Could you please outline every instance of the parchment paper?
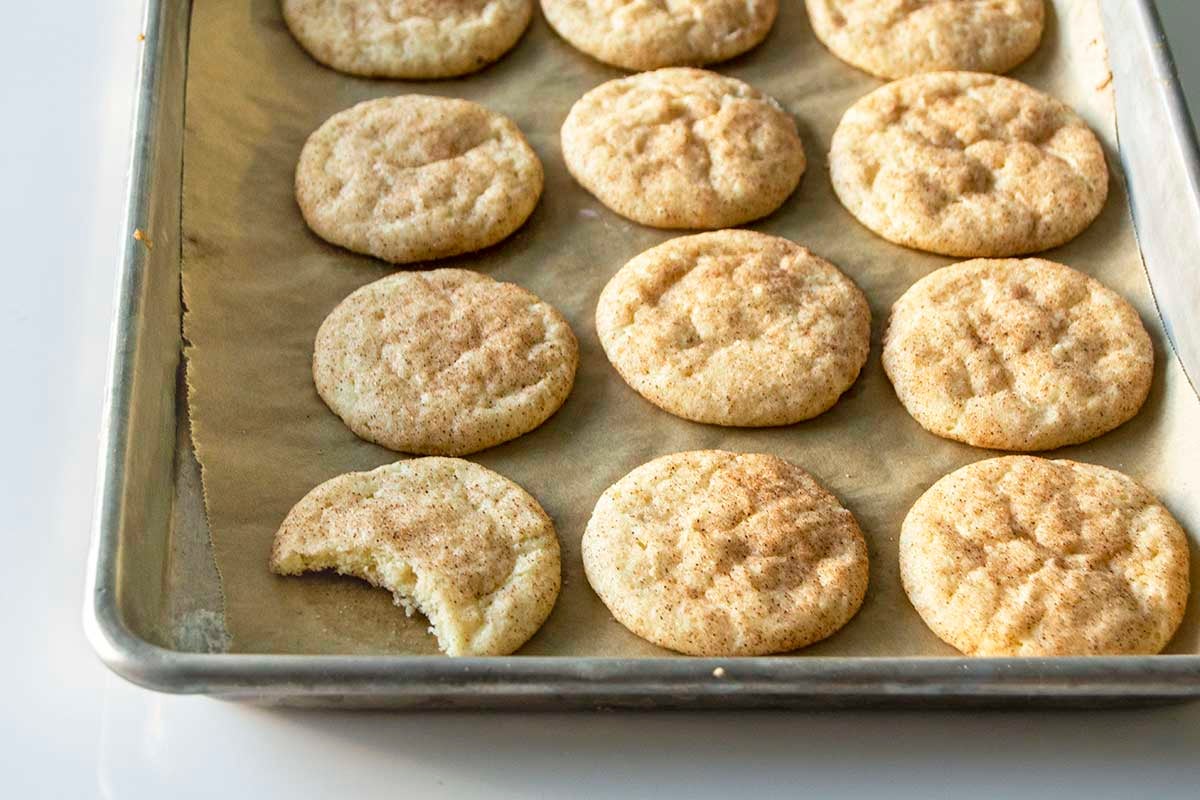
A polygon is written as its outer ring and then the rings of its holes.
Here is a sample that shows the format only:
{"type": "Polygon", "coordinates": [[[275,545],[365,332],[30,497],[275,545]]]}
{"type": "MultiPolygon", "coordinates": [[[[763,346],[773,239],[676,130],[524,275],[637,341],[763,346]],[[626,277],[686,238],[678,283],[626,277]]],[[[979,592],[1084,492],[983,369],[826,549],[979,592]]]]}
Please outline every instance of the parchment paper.
{"type": "MultiPolygon", "coordinates": [[[[606,487],[636,466],[663,453],[700,448],[772,452],[809,469],[855,513],[869,540],[872,579],[865,606],[843,631],[797,655],[952,655],[927,629],[902,594],[895,546],[902,517],[913,502],[938,476],[994,453],[939,439],[923,431],[899,404],[879,365],[879,335],[892,302],[919,277],[953,261],[888,244],[861,227],[834,199],[827,174],[828,143],[844,109],[880,82],[836,60],[814,39],[800,0],[784,0],[774,31],[754,52],[716,68],[774,95],[795,115],[810,163],[800,187],[779,212],[749,227],[794,239],[838,265],[859,283],[871,301],[874,333],[870,360],[859,380],[829,413],[787,428],[737,430],[685,422],[649,405],[622,382],[605,358],[594,333],[593,312],[600,289],[626,259],[677,234],[640,227],[608,211],[570,179],[562,162],[557,131],[573,102],[595,84],[625,74],[587,58],[553,35],[539,15],[512,53],[478,75],[459,80],[420,83],[352,79],[316,64],[290,39],[274,0],[202,0],[194,4],[188,77],[183,209],[185,333],[193,430],[233,651],[267,653],[437,653],[423,618],[407,619],[385,592],[337,575],[277,578],[266,569],[272,535],[289,508],[313,486],[342,472],[372,468],[402,457],[358,439],[322,404],[311,383],[310,362],[313,337],[324,316],[352,290],[392,272],[390,265],[327,245],[306,229],[292,196],[293,169],[305,138],[328,116],[364,99],[408,92],[467,97],[515,119],[545,163],[545,196],[527,224],[510,239],[482,253],[436,263],[473,269],[525,286],[562,310],[581,341],[581,362],[574,390],[564,407],[543,426],[517,440],[470,457],[525,486],[554,518],[563,547],[564,588],[553,614],[522,654],[622,656],[666,655],[614,622],[583,576],[578,544],[594,502],[606,487]]],[[[1158,493],[1194,536],[1200,533],[1200,501],[1194,467],[1200,447],[1200,404],[1166,345],[1139,257],[1116,153],[1108,72],[1096,0],[1055,0],[1040,51],[1014,75],[1067,101],[1085,116],[1105,141],[1114,177],[1109,202],[1098,221],[1076,241],[1047,255],[1090,273],[1134,302],[1153,335],[1158,359],[1151,396],[1136,419],[1098,440],[1053,454],[1123,469],[1158,493]]],[[[1170,652],[1197,652],[1200,639],[1194,602],[1170,652]]]]}

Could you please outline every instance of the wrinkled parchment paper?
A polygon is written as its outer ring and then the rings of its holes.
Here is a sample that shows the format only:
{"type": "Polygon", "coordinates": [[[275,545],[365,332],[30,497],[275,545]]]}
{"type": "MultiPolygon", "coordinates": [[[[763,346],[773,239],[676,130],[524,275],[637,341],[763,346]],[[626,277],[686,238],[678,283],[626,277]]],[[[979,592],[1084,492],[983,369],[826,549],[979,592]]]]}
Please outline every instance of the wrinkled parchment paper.
{"type": "MultiPolygon", "coordinates": [[[[898,578],[895,549],[901,520],[912,502],[943,473],[995,453],[939,439],[923,431],[900,406],[879,365],[879,335],[891,304],[914,280],[952,261],[886,243],[860,226],[834,199],[826,170],[828,143],[843,110],[880,82],[837,61],[814,39],[800,0],[784,0],[775,29],[757,50],[716,68],[776,96],[796,118],[810,163],[799,189],[776,214],[749,227],[794,239],[841,267],[866,290],[873,312],[872,354],[863,375],[833,409],[816,419],[786,428],[739,430],[689,423],[656,409],[626,386],[606,360],[595,335],[593,313],[600,289],[626,259],[677,234],[640,227],[613,214],[571,181],[562,161],[557,131],[573,102],[589,88],[623,74],[575,51],[551,32],[539,15],[512,53],[474,77],[440,82],[375,81],[344,76],[313,62],[290,37],[274,0],[205,0],[194,4],[188,76],[183,208],[185,333],[193,430],[233,651],[264,653],[437,653],[423,618],[407,619],[385,592],[337,575],[278,578],[266,569],[273,533],[291,506],[316,484],[346,471],[369,469],[402,457],[357,439],[319,400],[310,377],[311,348],[320,321],[345,295],[394,268],[326,244],[306,229],[292,195],[293,169],[306,136],[329,116],[363,99],[411,92],[466,97],[514,118],[546,166],[546,193],[528,223],[510,239],[482,253],[436,263],[474,269],[527,287],[563,311],[581,342],[581,366],[567,404],[542,427],[512,442],[470,457],[525,486],[554,518],[563,547],[564,590],[551,617],[521,653],[542,655],[646,656],[666,654],[618,626],[590,589],[583,574],[578,541],[600,492],[631,469],[657,455],[699,447],[771,452],[799,463],[837,494],[858,518],[870,544],[871,584],[864,607],[843,631],[797,655],[950,655],[907,603],[898,578]]],[[[1200,406],[1165,341],[1142,268],[1117,160],[1106,59],[1095,0],[1055,0],[1040,51],[1013,74],[1077,107],[1104,139],[1113,171],[1112,193],[1100,219],[1075,242],[1046,254],[1095,276],[1133,301],[1154,336],[1157,364],[1152,394],[1136,419],[1098,440],[1053,454],[1116,467],[1148,484],[1196,536],[1200,534],[1200,499],[1196,466],[1200,443],[1200,406]]],[[[1197,652],[1200,626],[1194,603],[1169,652],[1197,652]]]]}

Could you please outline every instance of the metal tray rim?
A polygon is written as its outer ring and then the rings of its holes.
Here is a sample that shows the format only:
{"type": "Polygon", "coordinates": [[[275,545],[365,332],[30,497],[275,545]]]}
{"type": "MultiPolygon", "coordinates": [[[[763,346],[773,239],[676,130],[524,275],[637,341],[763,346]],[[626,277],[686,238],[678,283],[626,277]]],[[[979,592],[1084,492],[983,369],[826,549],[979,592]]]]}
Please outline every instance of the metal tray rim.
{"type": "MultiPolygon", "coordinates": [[[[1046,658],[937,658],[765,657],[726,659],[518,657],[449,659],[423,656],[318,656],[185,653],[161,647],[141,638],[124,623],[117,602],[119,533],[123,514],[119,489],[124,485],[128,438],[127,409],[131,391],[131,354],[137,350],[138,330],[123,324],[136,306],[146,264],[143,247],[129,235],[147,210],[153,166],[148,156],[160,109],[153,101],[163,77],[157,66],[167,38],[161,36],[163,0],[148,0],[143,29],[146,39],[138,71],[122,262],[118,277],[100,441],[100,464],[83,612],[84,632],[101,660],[117,674],[145,688],[171,693],[200,693],[237,699],[336,698],[386,695],[411,705],[474,708],[542,704],[568,706],[619,704],[728,707],[794,700],[867,701],[957,699],[1186,699],[1200,697],[1200,655],[1046,658]]],[[[1160,75],[1168,76],[1160,89],[1184,154],[1193,198],[1200,198],[1200,148],[1153,0],[1134,0],[1135,12],[1159,46],[1151,54],[1160,75]]],[[[183,13],[190,15],[190,2],[183,3],[183,13]]]]}

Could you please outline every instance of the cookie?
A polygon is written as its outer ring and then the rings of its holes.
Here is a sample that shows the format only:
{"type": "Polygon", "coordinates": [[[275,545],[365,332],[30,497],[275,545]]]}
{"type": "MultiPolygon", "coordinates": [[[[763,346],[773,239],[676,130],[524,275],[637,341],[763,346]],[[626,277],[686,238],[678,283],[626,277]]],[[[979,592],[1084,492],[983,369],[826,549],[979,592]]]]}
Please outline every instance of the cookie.
{"type": "Polygon", "coordinates": [[[870,338],[870,310],[862,291],[836,267],[787,239],[741,230],[726,230],[672,239],[635,257],[613,277],[601,294],[596,313],[596,329],[607,356],[627,383],[651,402],[677,416],[699,422],[735,426],[787,425],[815,416],[830,408],[855,380],[868,355],[870,338]]]}
{"type": "Polygon", "coordinates": [[[547,21],[556,32],[577,49],[607,64],[634,71],[652,70],[670,66],[698,66],[727,60],[747,51],[759,44],[771,29],[778,11],[778,0],[696,0],[683,4],[649,2],[645,0],[540,0],[547,21]]]}
{"type": "Polygon", "coordinates": [[[830,155],[831,179],[839,200],[862,224],[891,242],[940,254],[964,257],[1002,257],[1036,252],[1063,244],[1081,233],[1099,214],[1107,197],[1108,173],[1103,150],[1096,136],[1072,110],[1053,98],[1014,80],[980,73],[946,72],[918,75],[883,86],[855,103],[845,114],[833,137],[830,155]]]}
{"type": "Polygon", "coordinates": [[[853,617],[863,601],[869,577],[866,544],[854,516],[802,469],[775,456],[711,450],[670,454],[638,467],[605,491],[595,506],[582,540],[582,556],[588,581],[618,622],[640,637],[665,648],[700,656],[759,655],[793,650],[830,636],[853,617]]]}
{"type": "Polygon", "coordinates": [[[332,116],[309,137],[301,153],[295,176],[296,199],[307,224],[317,235],[334,244],[398,264],[441,258],[481,249],[499,242],[520,227],[534,210],[543,188],[543,166],[513,121],[466,100],[410,95],[366,101],[332,116]]]}
{"type": "Polygon", "coordinates": [[[1189,554],[1187,537],[1178,523],[1150,492],[1122,473],[1101,466],[1025,456],[1010,456],[973,463],[942,478],[917,500],[904,520],[899,543],[901,579],[910,600],[930,629],[940,638],[969,656],[1044,656],[1154,654],[1167,645],[1183,616],[1189,592],[1189,554]]]}
{"type": "Polygon", "coordinates": [[[883,365],[903,405],[924,428],[940,436],[980,447],[1020,451],[1044,450],[1084,442],[1111,430],[1135,415],[1147,397],[1153,376],[1154,357],[1151,341],[1136,311],[1119,295],[1083,273],[1049,260],[1028,259],[966,261],[937,270],[916,283],[895,303],[883,341],[883,365]]]}
{"type": "Polygon", "coordinates": [[[880,2],[876,0],[805,0],[814,34],[834,55],[853,66],[880,77],[890,79],[940,70],[966,70],[995,73],[1007,72],[1028,58],[1037,48],[1043,32],[1046,0],[906,0],[902,2],[880,2]]]}
{"type": "Polygon", "coordinates": [[[513,47],[527,27],[532,16],[533,0],[456,0],[452,3],[424,0],[282,0],[283,17],[294,38],[318,61],[341,72],[368,77],[411,79],[447,78],[472,73],[495,61],[513,47]]]}
{"type": "Polygon", "coordinates": [[[362,287],[343,300],[323,322],[317,334],[313,362],[313,380],[322,399],[359,437],[401,452],[435,455],[464,455],[510,440],[536,428],[557,410],[571,390],[578,361],[578,345],[569,325],[556,310],[525,289],[467,270],[441,269],[424,272],[395,274],[362,287]]]}
{"type": "Polygon", "coordinates": [[[795,189],[806,167],[805,154],[794,122],[775,100],[742,82],[707,71],[687,68],[667,68],[610,81],[585,94],[571,109],[561,131],[563,157],[570,172],[580,184],[616,213],[645,225],[662,228],[704,229],[730,227],[767,215],[777,209],[795,189]]]}
{"type": "Polygon", "coordinates": [[[553,608],[561,583],[560,549],[553,523],[534,498],[510,480],[477,464],[454,458],[421,458],[383,466],[372,471],[343,474],[314,487],[289,513],[276,534],[269,569],[282,576],[326,569],[357,577],[390,591],[409,616],[415,611],[425,614],[441,649],[451,657],[512,654],[538,630],[553,608]]]}

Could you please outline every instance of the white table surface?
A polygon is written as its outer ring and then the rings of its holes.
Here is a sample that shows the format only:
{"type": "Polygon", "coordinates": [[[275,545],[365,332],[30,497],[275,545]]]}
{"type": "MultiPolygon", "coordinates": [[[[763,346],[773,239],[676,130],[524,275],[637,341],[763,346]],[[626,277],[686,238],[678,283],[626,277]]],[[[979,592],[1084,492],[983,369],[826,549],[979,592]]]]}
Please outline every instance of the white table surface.
{"type": "MultiPolygon", "coordinates": [[[[131,91],[142,0],[31,2],[0,1],[0,104],[6,123],[0,127],[0,217],[7,256],[0,302],[0,418],[4,425],[0,502],[6,520],[0,582],[6,589],[0,619],[8,637],[0,663],[0,685],[10,689],[0,724],[0,790],[5,797],[114,798],[228,796],[367,796],[450,797],[726,796],[762,790],[847,796],[884,792],[894,797],[1194,797],[1200,794],[1200,705],[1154,710],[1098,713],[848,713],[488,715],[400,715],[266,711],[192,697],[165,696],[141,690],[108,673],[87,647],[80,622],[105,356],[128,145],[131,91]]],[[[1161,0],[1186,83],[1200,90],[1200,1],[1161,0]]],[[[1200,91],[1191,91],[1193,108],[1200,109],[1200,91]]]]}

